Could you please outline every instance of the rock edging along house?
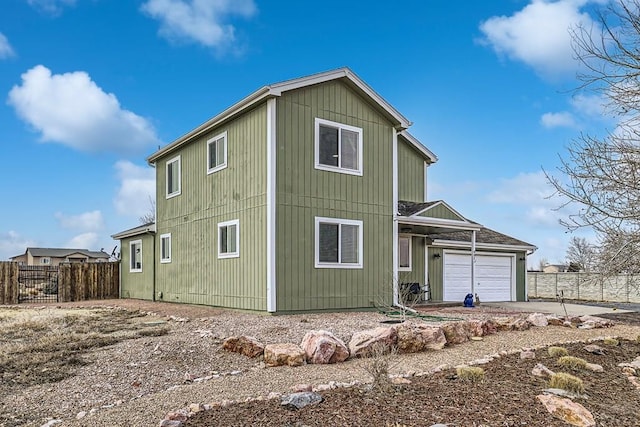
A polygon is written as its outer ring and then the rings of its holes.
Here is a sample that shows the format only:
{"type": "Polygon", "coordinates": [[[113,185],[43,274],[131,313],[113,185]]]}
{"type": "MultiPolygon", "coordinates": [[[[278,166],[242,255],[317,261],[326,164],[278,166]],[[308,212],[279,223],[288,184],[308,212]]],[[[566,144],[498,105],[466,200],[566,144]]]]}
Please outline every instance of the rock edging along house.
{"type": "Polygon", "coordinates": [[[156,168],[156,221],[112,235],[121,241],[121,296],[272,312],[357,309],[399,303],[400,290],[409,284],[420,299],[438,301],[462,301],[467,293],[477,293],[481,301],[526,300],[526,258],[536,247],[486,228],[465,218],[443,201],[427,201],[427,170],[438,158],[407,131],[411,123],[347,67],[263,87],[148,157],[149,164],[156,168]]]}

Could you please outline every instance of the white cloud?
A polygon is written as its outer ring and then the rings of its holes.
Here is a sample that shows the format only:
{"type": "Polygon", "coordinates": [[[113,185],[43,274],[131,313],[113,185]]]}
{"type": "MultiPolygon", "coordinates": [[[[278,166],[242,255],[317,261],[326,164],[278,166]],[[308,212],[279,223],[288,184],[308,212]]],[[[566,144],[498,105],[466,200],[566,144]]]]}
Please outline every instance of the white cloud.
{"type": "Polygon", "coordinates": [[[93,250],[97,250],[98,235],[93,232],[88,232],[77,235],[67,242],[65,246],[68,248],[85,249],[93,250]]]}
{"type": "Polygon", "coordinates": [[[571,99],[571,105],[576,111],[590,117],[601,118],[605,116],[606,112],[606,100],[603,96],[597,95],[577,95],[571,99]]]}
{"type": "Polygon", "coordinates": [[[149,0],[140,7],[143,12],[160,22],[160,35],[170,40],[184,40],[193,41],[208,47],[223,48],[235,41],[235,27],[227,22],[230,16],[248,18],[254,15],[257,10],[254,0],[149,0]]]}
{"type": "Polygon", "coordinates": [[[115,166],[120,183],[120,186],[114,200],[114,204],[117,212],[122,215],[138,218],[148,212],[150,208],[150,198],[155,199],[155,169],[148,167],[140,167],[128,161],[118,161],[115,166]]]}
{"type": "Polygon", "coordinates": [[[54,217],[58,220],[60,227],[67,229],[72,229],[84,231],[97,231],[104,228],[104,220],[100,210],[96,210],[74,215],[66,215],[60,212],[55,213],[54,217]]]}
{"type": "Polygon", "coordinates": [[[88,74],[81,71],[62,74],[52,74],[48,68],[39,64],[22,75],[22,85],[15,85],[9,93],[8,103],[13,106],[19,117],[39,131],[43,142],[55,142],[85,151],[96,152],[136,153],[158,142],[154,129],[148,121],[130,111],[123,109],[114,94],[105,92],[93,82],[88,74]]]}
{"type": "Polygon", "coordinates": [[[0,260],[7,260],[11,257],[25,253],[27,247],[37,246],[35,241],[24,237],[14,231],[11,230],[5,233],[0,233],[0,260]]]}
{"type": "Polygon", "coordinates": [[[4,34],[0,33],[0,59],[2,59],[10,57],[15,55],[14,51],[7,38],[4,34]]]}
{"type": "Polygon", "coordinates": [[[76,4],[76,0],[27,0],[27,3],[32,7],[36,9],[41,12],[52,15],[56,15],[60,14],[65,6],[72,6],[76,4]]]}
{"type": "Polygon", "coordinates": [[[540,121],[542,125],[546,128],[567,127],[572,128],[576,127],[576,122],[573,115],[569,112],[565,112],[553,113],[549,112],[542,115],[540,121]]]}
{"type": "Polygon", "coordinates": [[[512,178],[502,180],[495,190],[490,193],[487,198],[490,202],[497,203],[524,204],[543,204],[548,205],[554,203],[550,201],[549,197],[554,193],[553,189],[548,182],[544,173],[540,171],[541,172],[521,173],[512,178]]]}
{"type": "Polygon", "coordinates": [[[573,76],[579,64],[574,58],[569,29],[581,24],[588,28],[598,28],[597,23],[586,13],[580,10],[589,0],[561,0],[557,1],[543,0],[532,0],[532,2],[519,11],[510,16],[494,16],[485,21],[479,26],[484,36],[483,42],[491,46],[496,53],[525,63],[533,68],[540,74],[546,77],[555,77],[565,75],[573,76]]]}

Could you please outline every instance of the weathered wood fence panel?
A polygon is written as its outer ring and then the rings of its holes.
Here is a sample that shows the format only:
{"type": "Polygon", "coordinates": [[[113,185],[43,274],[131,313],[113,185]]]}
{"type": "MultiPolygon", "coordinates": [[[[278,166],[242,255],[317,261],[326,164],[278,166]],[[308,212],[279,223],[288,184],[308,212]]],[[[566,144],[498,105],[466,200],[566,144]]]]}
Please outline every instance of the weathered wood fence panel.
{"type": "Polygon", "coordinates": [[[119,297],[119,262],[111,262],[109,263],[79,263],[61,264],[58,279],[59,302],[117,298],[119,297]]]}
{"type": "Polygon", "coordinates": [[[17,304],[19,295],[18,274],[18,264],[13,262],[6,262],[2,261],[0,264],[0,304],[17,304]]]}
{"type": "Polygon", "coordinates": [[[555,298],[562,291],[567,299],[620,302],[640,302],[640,275],[622,275],[607,277],[594,273],[551,273],[527,272],[528,298],[555,298]]]}
{"type": "MultiPolygon", "coordinates": [[[[59,265],[58,282],[58,302],[64,302],[103,299],[119,298],[119,262],[110,262],[108,263],[67,263],[59,265]]],[[[18,304],[19,288],[18,277],[19,267],[17,263],[11,262],[0,262],[0,304],[18,304]]]]}

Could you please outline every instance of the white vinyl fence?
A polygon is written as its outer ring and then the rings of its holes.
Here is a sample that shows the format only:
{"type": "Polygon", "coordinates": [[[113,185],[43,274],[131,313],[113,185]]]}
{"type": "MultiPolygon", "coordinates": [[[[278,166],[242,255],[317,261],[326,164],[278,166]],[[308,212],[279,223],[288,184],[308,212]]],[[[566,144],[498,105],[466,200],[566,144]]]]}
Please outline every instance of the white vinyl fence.
{"type": "Polygon", "coordinates": [[[622,275],[607,277],[594,273],[551,273],[527,272],[528,298],[556,298],[562,290],[565,299],[640,303],[640,275],[622,275]]]}

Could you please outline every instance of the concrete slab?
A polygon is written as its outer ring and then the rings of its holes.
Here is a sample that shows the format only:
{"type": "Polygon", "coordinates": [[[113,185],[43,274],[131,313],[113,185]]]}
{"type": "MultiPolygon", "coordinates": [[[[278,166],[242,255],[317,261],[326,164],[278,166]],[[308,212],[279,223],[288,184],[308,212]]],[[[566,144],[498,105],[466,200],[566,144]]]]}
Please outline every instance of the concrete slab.
{"type": "MultiPolygon", "coordinates": [[[[486,302],[482,302],[482,305],[502,308],[513,311],[534,312],[538,312],[548,314],[554,314],[560,316],[565,316],[565,312],[562,306],[559,302],[546,302],[531,301],[527,302],[502,302],[496,303],[486,302]]],[[[571,304],[565,303],[564,305],[569,316],[595,315],[609,313],[623,313],[630,312],[629,310],[617,309],[606,307],[594,306],[578,304],[571,304]]]]}

